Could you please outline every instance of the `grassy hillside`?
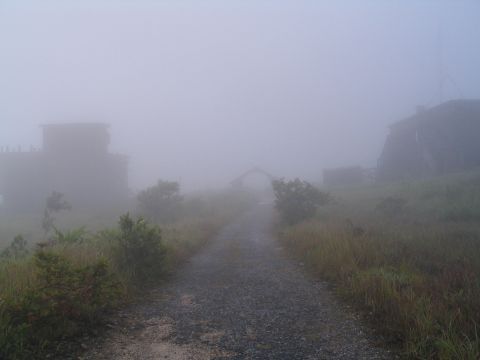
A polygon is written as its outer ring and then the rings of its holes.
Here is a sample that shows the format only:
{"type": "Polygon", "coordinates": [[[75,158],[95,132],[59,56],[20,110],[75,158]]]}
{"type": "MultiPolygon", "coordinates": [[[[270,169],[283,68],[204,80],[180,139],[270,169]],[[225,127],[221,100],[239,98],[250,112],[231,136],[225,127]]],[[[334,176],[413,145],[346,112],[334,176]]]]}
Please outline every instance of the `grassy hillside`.
{"type": "Polygon", "coordinates": [[[289,227],[284,227],[281,232],[282,242],[293,254],[306,263],[311,272],[334,283],[342,296],[355,303],[369,314],[378,327],[394,341],[402,345],[406,357],[424,359],[478,359],[480,355],[480,339],[479,335],[480,311],[480,173],[472,172],[423,181],[332,190],[332,202],[320,210],[314,219],[289,227]]]}

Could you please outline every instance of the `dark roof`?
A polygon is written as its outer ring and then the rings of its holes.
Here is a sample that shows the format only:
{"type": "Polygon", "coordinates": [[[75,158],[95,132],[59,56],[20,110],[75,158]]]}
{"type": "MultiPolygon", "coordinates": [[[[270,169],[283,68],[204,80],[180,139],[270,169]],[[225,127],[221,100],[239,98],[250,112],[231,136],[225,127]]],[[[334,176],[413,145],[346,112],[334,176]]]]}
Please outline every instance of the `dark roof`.
{"type": "Polygon", "coordinates": [[[390,125],[390,129],[396,131],[403,131],[417,127],[420,122],[443,121],[441,120],[449,121],[458,117],[473,116],[478,117],[480,122],[480,99],[468,99],[466,100],[452,100],[445,102],[433,107],[419,112],[405,119],[396,122],[390,125]]]}

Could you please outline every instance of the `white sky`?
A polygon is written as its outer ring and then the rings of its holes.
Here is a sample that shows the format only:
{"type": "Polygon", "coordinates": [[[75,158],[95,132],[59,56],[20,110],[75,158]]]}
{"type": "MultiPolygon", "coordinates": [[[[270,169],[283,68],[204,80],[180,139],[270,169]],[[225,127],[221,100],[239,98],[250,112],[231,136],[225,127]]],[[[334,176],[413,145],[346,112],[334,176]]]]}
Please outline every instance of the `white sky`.
{"type": "Polygon", "coordinates": [[[439,24],[442,28],[445,72],[455,81],[445,88],[444,100],[452,98],[480,98],[480,1],[248,1],[180,1],[42,1],[0,0],[0,145],[41,145],[38,124],[52,122],[102,121],[112,124],[112,151],[130,155],[131,186],[137,188],[152,184],[159,178],[178,180],[187,188],[221,185],[256,164],[279,176],[319,179],[322,168],[357,164],[374,167],[390,123],[410,115],[418,104],[436,105],[440,99],[438,92],[439,24]]]}

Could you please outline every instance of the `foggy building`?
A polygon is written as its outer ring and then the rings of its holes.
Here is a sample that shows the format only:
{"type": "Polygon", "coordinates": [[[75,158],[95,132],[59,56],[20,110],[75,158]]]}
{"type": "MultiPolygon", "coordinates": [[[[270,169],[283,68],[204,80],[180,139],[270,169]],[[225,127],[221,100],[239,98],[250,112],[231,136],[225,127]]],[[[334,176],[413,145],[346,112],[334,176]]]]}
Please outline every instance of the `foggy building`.
{"type": "Polygon", "coordinates": [[[381,155],[378,162],[378,179],[385,181],[436,175],[457,171],[466,170],[480,166],[480,100],[452,100],[429,109],[419,108],[416,114],[406,119],[392,124],[381,155]]]}
{"type": "Polygon", "coordinates": [[[65,193],[65,198],[74,208],[93,208],[110,206],[126,200],[128,193],[128,173],[126,156],[108,153],[109,138],[108,125],[99,123],[78,123],[76,124],[51,124],[42,126],[43,138],[43,148],[37,151],[33,149],[25,152],[19,149],[12,151],[5,147],[1,149],[0,158],[0,190],[5,208],[15,211],[37,210],[44,206],[46,197],[54,191],[65,193]]]}

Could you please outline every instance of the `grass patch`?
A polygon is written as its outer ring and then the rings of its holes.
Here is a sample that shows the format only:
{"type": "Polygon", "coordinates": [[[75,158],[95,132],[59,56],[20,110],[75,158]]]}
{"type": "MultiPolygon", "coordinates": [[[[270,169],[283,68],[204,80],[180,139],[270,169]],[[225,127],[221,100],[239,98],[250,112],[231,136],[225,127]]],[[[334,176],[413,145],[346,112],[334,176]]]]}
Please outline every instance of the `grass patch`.
{"type": "Polygon", "coordinates": [[[377,326],[395,342],[402,344],[404,357],[423,359],[480,359],[480,345],[478,331],[480,320],[480,235],[480,226],[474,220],[478,211],[476,197],[480,192],[480,183],[476,174],[463,174],[452,178],[432,180],[426,182],[340,190],[334,193],[335,203],[323,209],[316,219],[293,226],[282,228],[280,239],[293,255],[302,260],[313,274],[333,282],[341,295],[370,314],[377,326]],[[462,207],[461,216],[455,217],[445,215],[458,206],[462,207]]]}
{"type": "Polygon", "coordinates": [[[4,245],[0,259],[0,359],[40,359],[55,352],[58,342],[75,338],[97,326],[111,310],[132,300],[153,285],[161,281],[208,242],[225,223],[250,205],[251,201],[234,201],[243,197],[219,195],[213,199],[204,199],[198,211],[194,211],[174,223],[164,224],[160,227],[139,217],[123,215],[116,226],[92,232],[83,227],[63,231],[55,228],[51,238],[37,246],[26,247],[23,238],[18,237],[9,245],[4,245]]]}

